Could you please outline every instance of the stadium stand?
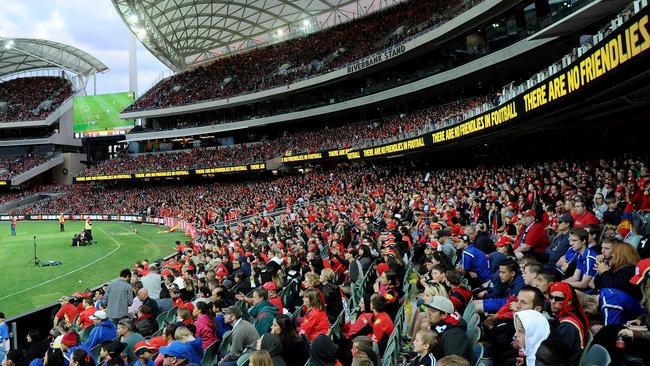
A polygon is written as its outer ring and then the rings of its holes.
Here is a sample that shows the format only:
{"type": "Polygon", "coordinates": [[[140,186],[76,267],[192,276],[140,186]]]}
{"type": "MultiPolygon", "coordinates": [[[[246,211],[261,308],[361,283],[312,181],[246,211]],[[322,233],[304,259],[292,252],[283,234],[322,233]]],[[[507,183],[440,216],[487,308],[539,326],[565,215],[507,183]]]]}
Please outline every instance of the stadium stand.
{"type": "Polygon", "coordinates": [[[0,121],[4,122],[21,121],[32,121],[45,119],[51,112],[55,110],[66,100],[73,95],[73,91],[71,83],[66,79],[58,77],[27,77],[14,79],[0,83],[0,121]]]}
{"type": "Polygon", "coordinates": [[[0,157],[0,179],[9,179],[27,171],[46,162],[50,158],[44,154],[33,154],[26,156],[0,157]]]}
{"type": "MultiPolygon", "coordinates": [[[[51,329],[52,349],[30,346],[7,353],[8,365],[43,366],[41,358],[47,351],[47,363],[78,366],[137,364],[143,366],[340,365],[394,366],[399,365],[542,365],[569,366],[650,365],[650,184],[647,145],[627,149],[631,143],[646,144],[639,124],[617,124],[615,133],[595,140],[593,130],[615,113],[580,120],[570,115],[546,130],[541,122],[533,128],[494,134],[491,139],[465,139],[418,152],[322,164],[249,175],[132,180],[41,187],[58,195],[9,212],[12,217],[68,214],[79,217],[124,215],[188,224],[188,241],[174,243],[174,255],[153,261],[143,260],[119,272],[119,277],[94,291],[87,290],[62,299],[51,315],[59,322],[51,329]]],[[[289,151],[296,153],[381,144],[443,129],[506,103],[536,85],[540,85],[604,39],[600,33],[557,62],[522,82],[509,84],[499,93],[468,98],[376,120],[284,133],[278,137],[253,143],[166,153],[121,155],[84,171],[87,176],[188,169],[266,161],[289,151]]],[[[346,30],[369,29],[386,36],[402,23],[414,27],[424,21],[416,16],[427,2],[412,1],[378,14],[384,18],[365,18],[340,27],[346,30]]],[[[634,16],[638,23],[626,33],[650,45],[647,10],[635,15],[628,8],[606,28],[611,33],[634,16]]],[[[177,76],[201,94],[212,76],[195,71],[177,76]]],[[[303,46],[309,37],[239,55],[275,56],[274,48],[303,46]]],[[[148,97],[165,103],[186,103],[163,92],[148,97]]],[[[13,161],[9,174],[29,168],[32,161],[13,161]]],[[[359,34],[364,55],[376,46],[359,34]]],[[[540,108],[536,121],[551,117],[540,108]]],[[[217,61],[205,68],[217,70],[224,65],[217,61]]],[[[336,28],[325,32],[337,43],[336,28]]],[[[306,53],[302,62],[309,62],[316,56],[306,53]]],[[[20,199],[20,194],[8,194],[5,199],[20,199]]],[[[272,66],[256,65],[266,73],[272,66]]]]}
{"type": "Polygon", "coordinates": [[[170,107],[232,96],[270,88],[336,68],[390,46],[425,30],[437,27],[473,5],[473,1],[440,0],[434,1],[413,0],[405,2],[351,22],[307,36],[260,48],[244,53],[221,59],[162,81],[125,109],[125,112],[170,107]],[[289,65],[289,69],[282,69],[282,65],[289,65]]]}

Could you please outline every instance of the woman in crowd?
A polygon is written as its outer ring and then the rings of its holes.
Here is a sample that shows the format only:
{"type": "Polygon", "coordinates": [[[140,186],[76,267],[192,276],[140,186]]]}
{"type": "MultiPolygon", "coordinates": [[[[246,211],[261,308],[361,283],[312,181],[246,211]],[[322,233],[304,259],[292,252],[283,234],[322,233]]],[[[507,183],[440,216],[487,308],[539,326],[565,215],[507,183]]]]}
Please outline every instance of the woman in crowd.
{"type": "Polygon", "coordinates": [[[338,286],[333,282],[335,278],[335,272],[328,268],[324,268],[321,272],[319,279],[321,286],[321,290],[325,299],[325,304],[326,310],[330,323],[334,323],[343,310],[343,306],[341,292],[338,286]]]}
{"type": "Polygon", "coordinates": [[[319,335],[324,334],[328,334],[330,325],[325,309],[320,292],[315,289],[308,289],[303,292],[303,304],[307,311],[305,317],[303,318],[299,328],[299,333],[304,334],[312,342],[319,335]]]}
{"type": "Polygon", "coordinates": [[[156,320],[153,315],[150,307],[146,305],[142,305],[138,311],[138,316],[135,322],[136,331],[144,337],[149,337],[155,333],[159,329],[158,324],[156,320]]]}
{"type": "Polygon", "coordinates": [[[249,365],[252,366],[274,366],[272,359],[269,353],[265,350],[258,350],[252,352],[249,359],[249,365]]]}
{"type": "Polygon", "coordinates": [[[287,366],[287,365],[282,356],[282,342],[279,336],[270,333],[266,333],[259,338],[256,346],[258,350],[264,350],[268,352],[271,358],[273,366],[287,366]]]}
{"type": "Polygon", "coordinates": [[[215,318],[210,306],[206,302],[198,301],[195,306],[193,313],[196,319],[194,323],[196,327],[196,331],[195,333],[197,337],[201,337],[202,341],[202,347],[204,350],[213,343],[217,341],[216,332],[215,318]]]}
{"type": "Polygon", "coordinates": [[[309,358],[309,346],[305,338],[298,336],[294,323],[288,315],[278,315],[273,321],[271,331],[274,335],[279,336],[282,343],[282,352],[281,354],[287,366],[303,366],[309,358]]]}

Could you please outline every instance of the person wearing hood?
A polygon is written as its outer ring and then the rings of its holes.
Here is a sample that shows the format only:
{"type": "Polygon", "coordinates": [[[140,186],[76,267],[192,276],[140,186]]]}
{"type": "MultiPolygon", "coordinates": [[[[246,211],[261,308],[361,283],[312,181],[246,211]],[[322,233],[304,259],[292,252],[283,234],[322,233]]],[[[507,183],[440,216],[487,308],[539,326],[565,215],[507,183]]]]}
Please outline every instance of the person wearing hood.
{"type": "Polygon", "coordinates": [[[458,355],[468,360],[470,364],[474,364],[474,356],[471,342],[466,332],[468,326],[459,313],[454,310],[453,303],[448,298],[441,296],[434,296],[428,304],[423,304],[426,308],[432,330],[438,334],[439,347],[436,355],[438,359],[448,355],[458,355]]]}
{"type": "Polygon", "coordinates": [[[92,316],[88,317],[93,320],[95,325],[89,335],[87,341],[83,345],[86,350],[90,350],[97,345],[105,341],[109,341],[115,339],[117,336],[117,330],[115,324],[111,320],[107,319],[107,314],[102,310],[96,311],[92,316]]]}
{"type": "Polygon", "coordinates": [[[572,350],[571,365],[577,365],[579,361],[580,356],[586,345],[589,328],[589,323],[586,315],[578,299],[574,289],[568,284],[564,282],[554,282],[549,287],[549,291],[551,303],[551,309],[555,318],[559,323],[556,329],[558,334],[561,334],[563,338],[572,350]]]}
{"type": "Polygon", "coordinates": [[[371,361],[374,366],[380,366],[379,357],[373,349],[373,342],[369,337],[365,336],[359,336],[353,339],[351,350],[352,357],[352,364],[357,359],[361,357],[367,357],[371,361]]]}
{"type": "Polygon", "coordinates": [[[266,350],[271,357],[272,362],[273,366],[287,366],[285,361],[282,356],[282,342],[279,336],[270,333],[265,333],[257,342],[257,350],[266,350]]]}
{"type": "Polygon", "coordinates": [[[311,366],[343,366],[336,358],[336,354],[338,348],[328,336],[324,334],[316,336],[311,344],[309,364],[311,366]]]}
{"type": "Polygon", "coordinates": [[[268,301],[268,291],[261,287],[254,290],[252,297],[254,306],[247,311],[253,319],[253,324],[260,335],[270,332],[273,320],[278,314],[278,308],[268,301]]]}
{"type": "Polygon", "coordinates": [[[539,312],[534,310],[525,310],[515,313],[514,324],[515,322],[515,337],[525,356],[525,365],[535,365],[536,359],[536,353],[541,343],[548,338],[550,331],[550,327],[548,322],[544,316],[539,312]]]}

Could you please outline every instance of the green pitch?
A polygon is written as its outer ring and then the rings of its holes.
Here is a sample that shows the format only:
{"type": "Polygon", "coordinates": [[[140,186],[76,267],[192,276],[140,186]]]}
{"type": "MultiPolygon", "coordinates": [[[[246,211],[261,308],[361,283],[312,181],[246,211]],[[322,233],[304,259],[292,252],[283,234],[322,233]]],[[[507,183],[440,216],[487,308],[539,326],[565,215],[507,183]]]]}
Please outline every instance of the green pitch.
{"type": "Polygon", "coordinates": [[[133,102],[133,93],[127,92],[122,93],[118,93],[89,96],[75,97],[73,102],[74,116],[74,133],[111,130],[129,128],[134,127],[134,120],[124,120],[119,118],[119,113],[127,106],[133,102]]]}
{"type": "Polygon", "coordinates": [[[17,223],[17,235],[11,238],[9,222],[0,222],[0,287],[0,311],[9,316],[17,315],[35,308],[55,302],[61,296],[94,287],[117,277],[122,268],[133,268],[134,263],[143,259],[155,260],[166,256],[174,252],[176,239],[183,241],[187,238],[182,232],[168,233],[158,233],[168,228],[152,225],[94,221],[92,233],[98,244],[84,247],[71,247],[71,238],[83,229],[83,221],[67,221],[65,225],[66,232],[60,232],[58,221],[26,221],[17,223]],[[41,261],[57,260],[63,262],[61,266],[45,267],[35,267],[32,261],[33,255],[33,239],[36,235],[37,255],[41,261]]]}

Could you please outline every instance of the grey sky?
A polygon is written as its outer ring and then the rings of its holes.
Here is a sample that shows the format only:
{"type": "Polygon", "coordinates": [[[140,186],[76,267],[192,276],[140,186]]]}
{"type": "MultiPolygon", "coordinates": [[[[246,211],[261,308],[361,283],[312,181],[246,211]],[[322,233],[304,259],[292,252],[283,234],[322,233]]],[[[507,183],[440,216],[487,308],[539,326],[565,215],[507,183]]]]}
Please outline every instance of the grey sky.
{"type": "MultiPolygon", "coordinates": [[[[108,72],[97,76],[97,93],[105,93],[127,91],[129,86],[128,63],[128,29],[115,10],[110,0],[0,0],[0,36],[41,38],[65,43],[80,48],[96,57],[110,68],[108,72]]],[[[147,89],[164,73],[169,74],[169,70],[153,56],[138,42],[138,88],[140,93],[147,89]]],[[[89,83],[88,94],[92,93],[92,85],[89,83]]]]}

